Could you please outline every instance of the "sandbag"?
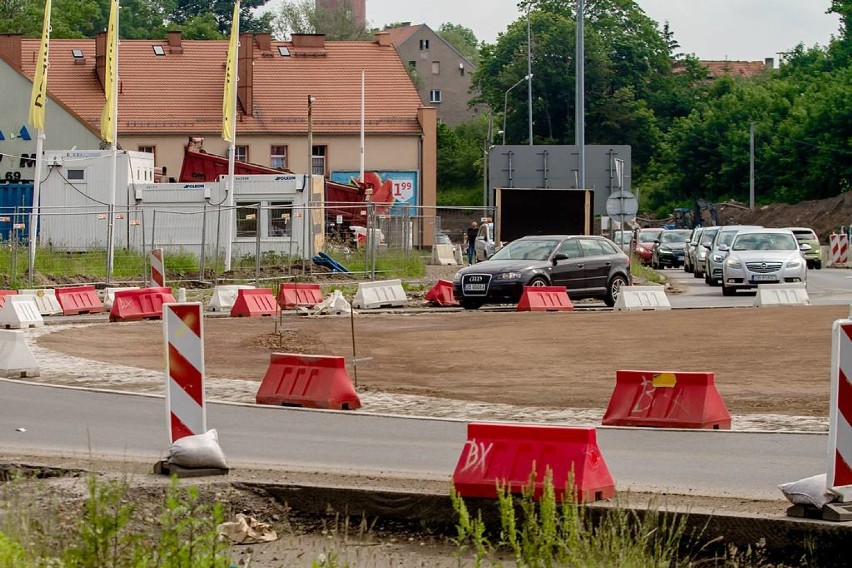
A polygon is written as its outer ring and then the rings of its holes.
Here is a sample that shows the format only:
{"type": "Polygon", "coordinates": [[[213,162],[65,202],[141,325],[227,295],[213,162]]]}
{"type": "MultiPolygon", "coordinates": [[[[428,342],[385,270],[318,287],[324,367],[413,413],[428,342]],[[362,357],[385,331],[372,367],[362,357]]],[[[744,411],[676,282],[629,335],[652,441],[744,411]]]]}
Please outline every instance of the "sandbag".
{"type": "Polygon", "coordinates": [[[778,486],[788,500],[797,505],[811,505],[820,509],[826,504],[833,501],[838,497],[826,489],[826,474],[820,474],[814,476],[802,479],[798,481],[786,483],[778,486]]]}
{"type": "Polygon", "coordinates": [[[214,428],[205,433],[181,438],[174,442],[170,448],[167,463],[189,468],[214,468],[227,469],[227,464],[225,456],[218,442],[218,434],[214,428]]]}

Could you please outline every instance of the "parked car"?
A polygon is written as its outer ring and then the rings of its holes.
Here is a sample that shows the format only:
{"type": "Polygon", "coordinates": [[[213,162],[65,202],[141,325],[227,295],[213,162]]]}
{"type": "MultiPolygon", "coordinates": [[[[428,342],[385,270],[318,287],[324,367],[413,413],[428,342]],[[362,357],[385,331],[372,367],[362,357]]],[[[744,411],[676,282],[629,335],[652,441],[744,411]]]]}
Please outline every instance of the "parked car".
{"type": "Polygon", "coordinates": [[[614,305],[623,286],[631,282],[628,257],[610,240],[599,236],[529,236],[511,242],[496,252],[490,259],[459,270],[453,280],[455,297],[465,309],[476,309],[487,303],[517,303],[521,297],[525,286],[566,286],[570,299],[601,298],[610,307],[614,305]]]}
{"type": "Polygon", "coordinates": [[[747,229],[757,229],[762,227],[755,226],[731,225],[720,228],[714,239],[709,252],[706,257],[705,266],[705,281],[708,285],[715,286],[719,285],[723,275],[723,265],[731,244],[739,231],[747,229]]]}
{"type": "Polygon", "coordinates": [[[660,228],[643,228],[635,231],[632,243],[634,253],[639,259],[642,264],[650,264],[654,241],[659,239],[659,235],[666,229],[660,228]]]}
{"type": "Polygon", "coordinates": [[[688,240],[687,241],[684,254],[684,271],[690,273],[694,271],[694,253],[699,244],[701,236],[705,229],[704,227],[698,227],[693,229],[688,240]]]}
{"type": "Polygon", "coordinates": [[[807,264],[807,268],[821,269],[822,265],[822,259],[819,238],[812,229],[803,227],[789,227],[800,244],[808,244],[810,249],[804,252],[804,257],[807,264]]]}
{"type": "Polygon", "coordinates": [[[500,248],[494,240],[494,228],[493,223],[490,222],[481,224],[475,242],[475,256],[477,262],[483,261],[489,258],[500,248]]]}
{"type": "Polygon", "coordinates": [[[692,231],[683,229],[676,229],[674,230],[667,230],[661,233],[655,242],[652,251],[651,266],[655,269],[663,269],[667,266],[677,268],[684,263],[685,246],[692,231]]]}
{"type": "Polygon", "coordinates": [[[624,253],[629,255],[631,242],[633,235],[633,231],[629,230],[616,230],[613,236],[613,240],[620,248],[624,253]]]}
{"type": "Polygon", "coordinates": [[[710,251],[713,240],[720,227],[713,226],[705,229],[702,234],[698,244],[693,253],[693,277],[700,278],[704,277],[706,268],[706,258],[710,251]]]}
{"type": "Polygon", "coordinates": [[[723,265],[722,290],[724,296],[734,295],[738,289],[754,288],[760,284],[773,283],[806,283],[807,269],[803,253],[807,253],[812,248],[806,243],[799,244],[791,229],[762,229],[743,229],[737,232],[730,246],[719,245],[730,250],[723,265]]]}

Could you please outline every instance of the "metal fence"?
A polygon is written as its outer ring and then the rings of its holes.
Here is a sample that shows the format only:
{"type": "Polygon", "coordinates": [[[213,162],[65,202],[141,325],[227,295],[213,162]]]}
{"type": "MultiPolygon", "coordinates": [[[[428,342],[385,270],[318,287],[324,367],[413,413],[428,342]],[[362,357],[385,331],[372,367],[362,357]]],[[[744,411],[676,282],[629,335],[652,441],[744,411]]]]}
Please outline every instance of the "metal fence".
{"type": "Polygon", "coordinates": [[[0,287],[38,286],[48,280],[58,284],[102,278],[103,282],[148,283],[150,250],[163,248],[168,282],[175,283],[195,281],[210,283],[253,280],[258,283],[325,273],[344,267],[349,274],[369,278],[379,278],[388,265],[422,261],[431,254],[431,243],[448,241],[461,246],[469,223],[493,218],[494,210],[468,207],[401,207],[394,209],[371,203],[295,205],[285,203],[274,205],[242,203],[231,209],[223,206],[131,207],[114,211],[114,249],[112,270],[108,273],[109,208],[42,208],[38,213],[38,238],[33,267],[29,267],[29,224],[34,221],[30,208],[18,207],[0,213],[0,230],[0,287]],[[228,247],[228,224],[232,219],[230,247],[228,247]],[[231,270],[226,272],[228,248],[231,270]]]}

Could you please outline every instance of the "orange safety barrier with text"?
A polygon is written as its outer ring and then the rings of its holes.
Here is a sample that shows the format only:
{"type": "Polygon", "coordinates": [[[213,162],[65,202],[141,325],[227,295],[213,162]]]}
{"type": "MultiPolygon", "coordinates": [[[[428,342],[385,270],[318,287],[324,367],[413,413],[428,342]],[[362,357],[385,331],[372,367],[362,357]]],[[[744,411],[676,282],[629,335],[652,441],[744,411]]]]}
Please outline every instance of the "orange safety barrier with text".
{"type": "Polygon", "coordinates": [[[63,315],[72,315],[92,313],[100,313],[104,311],[104,306],[97,294],[93,285],[59,288],[55,289],[55,295],[63,311],[63,315]]]}
{"type": "Polygon", "coordinates": [[[239,289],[237,293],[237,297],[230,313],[231,317],[262,317],[275,316],[280,312],[271,288],[259,288],[257,289],[239,289]]]}
{"type": "Polygon", "coordinates": [[[307,307],[311,308],[322,302],[323,298],[319,284],[295,283],[282,283],[279,288],[278,294],[276,300],[278,305],[283,309],[292,309],[296,307],[307,307]]]}
{"type": "Polygon", "coordinates": [[[361,403],[346,369],[344,357],[313,355],[273,353],[271,358],[269,367],[256,394],[256,404],[295,406],[324,409],[353,410],[361,407],[361,403]]]}
{"type": "Polygon", "coordinates": [[[467,438],[453,475],[454,486],[460,496],[476,498],[497,498],[498,487],[505,487],[512,493],[521,493],[528,485],[534,472],[534,498],[539,499],[543,491],[547,472],[551,472],[553,486],[558,500],[570,500],[573,495],[577,502],[588,502],[612,498],[615,494],[615,485],[597,443],[595,428],[513,424],[470,423],[468,427],[467,438]]]}
{"type": "Polygon", "coordinates": [[[443,280],[438,280],[438,282],[425,294],[424,299],[428,302],[435,305],[443,307],[450,306],[458,306],[459,302],[454,297],[453,288],[453,284],[451,281],[443,280]]]}
{"type": "Polygon", "coordinates": [[[517,307],[517,311],[534,311],[538,312],[559,311],[573,311],[574,307],[569,297],[565,286],[525,286],[521,297],[517,307]]]}
{"type": "Polygon", "coordinates": [[[672,372],[619,370],[616,374],[616,385],[602,421],[605,426],[635,426],[708,429],[731,429],[731,418],[729,412],[715,384],[715,374],[708,372],[672,372]]]}
{"type": "Polygon", "coordinates": [[[164,303],[176,303],[175,299],[172,294],[171,288],[163,287],[151,287],[134,290],[116,290],[108,321],[130,321],[148,319],[162,319],[162,307],[164,303]]]}

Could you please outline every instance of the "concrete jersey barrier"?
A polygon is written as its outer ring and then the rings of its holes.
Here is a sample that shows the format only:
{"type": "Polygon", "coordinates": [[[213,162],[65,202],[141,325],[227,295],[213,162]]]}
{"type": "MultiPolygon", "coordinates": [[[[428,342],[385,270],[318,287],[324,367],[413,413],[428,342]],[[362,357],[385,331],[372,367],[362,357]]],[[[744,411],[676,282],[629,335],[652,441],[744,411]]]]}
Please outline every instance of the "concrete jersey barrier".
{"type": "Polygon", "coordinates": [[[445,266],[454,266],[459,264],[456,259],[455,254],[455,247],[450,244],[435,244],[432,249],[432,257],[431,264],[445,266]]]}
{"type": "Polygon", "coordinates": [[[7,297],[3,306],[0,310],[0,328],[7,329],[19,329],[36,327],[40,327],[44,325],[44,321],[32,296],[26,295],[15,295],[7,297]]]}
{"type": "Polygon", "coordinates": [[[805,283],[793,283],[791,284],[759,284],[754,303],[754,307],[790,306],[788,305],[809,305],[811,304],[805,283]]]}
{"type": "Polygon", "coordinates": [[[25,295],[33,297],[40,314],[43,316],[48,315],[62,314],[62,308],[57,299],[54,289],[23,289],[19,291],[19,295],[25,295]]]}
{"type": "Polygon", "coordinates": [[[666,295],[664,286],[626,286],[621,288],[620,293],[614,307],[618,311],[664,310],[671,310],[671,305],[666,295]]]}
{"type": "Polygon", "coordinates": [[[256,286],[248,285],[221,285],[215,287],[211,298],[207,306],[207,309],[214,312],[230,312],[236,301],[239,289],[254,289],[256,286]]]}
{"type": "Polygon", "coordinates": [[[40,369],[25,340],[24,331],[10,330],[0,330],[0,377],[7,378],[15,378],[36,377],[40,375],[40,369]]]}
{"type": "Polygon", "coordinates": [[[360,309],[367,309],[385,307],[400,307],[405,306],[407,302],[407,298],[401,284],[401,279],[372,282],[364,282],[360,283],[355,297],[353,303],[353,307],[360,309]]]}

